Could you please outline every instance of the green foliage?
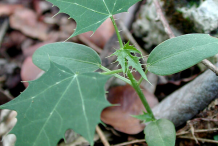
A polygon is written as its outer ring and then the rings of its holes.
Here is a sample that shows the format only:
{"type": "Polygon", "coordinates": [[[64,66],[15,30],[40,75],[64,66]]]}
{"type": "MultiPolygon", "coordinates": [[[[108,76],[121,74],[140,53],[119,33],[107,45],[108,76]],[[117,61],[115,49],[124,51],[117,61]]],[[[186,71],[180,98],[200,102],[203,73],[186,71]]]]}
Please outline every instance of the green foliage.
{"type": "Polygon", "coordinates": [[[68,68],[74,72],[79,73],[90,72],[94,71],[98,69],[100,64],[101,64],[101,60],[97,53],[90,48],[86,46],[74,43],[70,43],[66,42],[67,43],[57,42],[59,43],[54,43],[45,45],[36,50],[33,56],[33,60],[34,64],[43,70],[46,71],[49,69],[50,61],[52,61],[60,65],[62,65],[68,68]]]}
{"type": "Polygon", "coordinates": [[[117,56],[117,60],[121,66],[123,71],[123,74],[124,72],[125,74],[131,65],[133,69],[134,67],[141,75],[144,79],[148,81],[144,71],[143,70],[141,65],[139,61],[140,58],[142,58],[142,57],[138,57],[134,54],[136,53],[140,54],[142,56],[141,52],[134,47],[135,46],[131,46],[130,47],[129,42],[124,45],[124,48],[122,48],[118,50],[115,51],[111,56],[115,55],[117,56]],[[133,53],[134,55],[130,54],[133,53]]]}
{"type": "Polygon", "coordinates": [[[144,131],[145,135],[145,139],[149,146],[175,146],[176,133],[175,128],[172,122],[168,120],[164,119],[161,119],[154,121],[148,124],[145,129],[144,131]]]}
{"type": "Polygon", "coordinates": [[[47,0],[60,9],[59,13],[65,13],[67,14],[77,22],[77,27],[74,33],[74,34],[70,36],[73,37],[79,34],[86,32],[91,31],[95,32],[100,25],[108,18],[116,14],[123,12],[127,12],[130,6],[141,0],[47,0]]]}
{"type": "Polygon", "coordinates": [[[146,122],[150,122],[150,121],[154,120],[152,116],[151,114],[150,116],[150,114],[143,111],[143,114],[141,115],[132,115],[132,117],[136,118],[145,122],[146,124],[146,122]]]}
{"type": "Polygon", "coordinates": [[[162,43],[155,48],[151,53],[147,61],[147,69],[151,72],[158,75],[168,75],[173,74],[188,68],[198,63],[204,59],[213,56],[218,53],[218,39],[207,34],[187,34],[189,35],[185,35],[170,39],[162,43]]]}
{"type": "MultiPolygon", "coordinates": [[[[214,140],[218,141],[218,135],[216,135],[212,138],[214,138],[214,140]]],[[[218,144],[216,145],[218,146],[218,144]]]]}
{"type": "Polygon", "coordinates": [[[106,107],[110,105],[105,98],[105,92],[104,85],[110,76],[101,75],[98,73],[87,73],[77,74],[65,67],[52,62],[51,62],[49,70],[38,79],[34,81],[29,81],[29,87],[19,96],[10,102],[0,107],[2,109],[8,109],[17,111],[18,115],[17,117],[18,121],[16,125],[10,133],[15,134],[17,138],[16,145],[19,146],[55,146],[60,139],[64,137],[66,130],[70,128],[84,137],[93,145],[93,140],[96,126],[100,121],[100,115],[102,110],[106,107]]]}

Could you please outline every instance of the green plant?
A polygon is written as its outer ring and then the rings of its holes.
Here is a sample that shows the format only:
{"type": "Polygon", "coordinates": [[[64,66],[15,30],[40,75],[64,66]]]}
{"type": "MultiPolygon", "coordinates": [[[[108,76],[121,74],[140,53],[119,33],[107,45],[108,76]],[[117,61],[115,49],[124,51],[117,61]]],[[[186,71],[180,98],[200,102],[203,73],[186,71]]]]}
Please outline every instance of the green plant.
{"type": "Polygon", "coordinates": [[[93,0],[92,2],[85,0],[47,0],[60,8],[60,12],[66,13],[71,17],[75,19],[77,23],[77,29],[71,37],[89,31],[95,31],[107,18],[111,18],[117,34],[120,46],[112,55],[116,55],[118,61],[121,66],[121,69],[111,71],[101,65],[101,61],[97,53],[90,48],[83,45],[72,43],[55,43],[46,45],[38,49],[33,56],[33,63],[46,72],[40,78],[34,81],[29,81],[29,87],[15,99],[10,102],[0,106],[1,109],[8,109],[17,111],[17,123],[10,133],[17,136],[16,146],[37,146],[41,145],[50,146],[56,145],[60,138],[64,138],[65,131],[70,128],[81,135],[88,140],[91,145],[94,144],[93,140],[95,128],[100,121],[100,115],[102,110],[110,105],[105,98],[105,93],[104,86],[106,82],[112,75],[122,80],[131,85],[135,89],[141,100],[146,110],[142,115],[135,115],[134,117],[149,123],[144,130],[145,134],[145,139],[149,146],[174,146],[176,137],[173,123],[165,119],[156,120],[139,86],[142,79],[147,80],[146,73],[148,71],[161,75],[167,75],[175,73],[185,69],[197,63],[206,58],[214,55],[218,53],[218,39],[205,34],[194,34],[186,35],[168,40],[162,43],[153,50],[148,59],[146,71],[144,72],[139,61],[140,57],[136,57],[135,53],[141,55],[141,52],[137,50],[134,46],[130,46],[129,42],[124,45],[122,41],[116,24],[113,15],[119,13],[127,11],[129,7],[140,0],[93,0]],[[130,67],[138,71],[142,77],[141,81],[136,81],[131,72],[130,67]],[[128,79],[117,74],[121,72],[128,75],[128,79]],[[106,72],[101,73],[93,72],[99,68],[106,72]]]}

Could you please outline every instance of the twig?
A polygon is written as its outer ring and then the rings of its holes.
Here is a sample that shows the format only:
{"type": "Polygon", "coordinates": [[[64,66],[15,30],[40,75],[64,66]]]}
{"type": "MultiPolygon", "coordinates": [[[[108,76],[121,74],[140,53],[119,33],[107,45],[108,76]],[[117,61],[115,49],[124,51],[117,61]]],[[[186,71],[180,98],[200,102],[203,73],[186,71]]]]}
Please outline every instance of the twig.
{"type": "MultiPolygon", "coordinates": [[[[1,48],[2,42],[5,34],[9,26],[9,22],[7,18],[6,21],[5,19],[3,23],[0,27],[0,48],[1,48]]],[[[0,53],[6,60],[10,60],[10,58],[8,54],[7,53],[6,54],[4,50],[5,49],[0,49],[0,53]]]]}
{"type": "MultiPolygon", "coordinates": [[[[203,129],[195,130],[194,133],[198,133],[209,132],[218,131],[218,128],[215,128],[211,129],[203,129]]],[[[186,134],[189,134],[191,132],[189,131],[184,131],[186,132],[177,133],[176,135],[178,136],[186,134]]]]}
{"type": "Polygon", "coordinates": [[[100,54],[101,54],[102,50],[102,49],[97,46],[90,41],[84,37],[80,35],[78,35],[78,39],[82,42],[90,47],[100,54]]]}
{"type": "MultiPolygon", "coordinates": [[[[158,0],[153,0],[153,1],[155,5],[158,16],[160,19],[165,29],[165,31],[168,35],[170,38],[174,38],[175,36],[169,25],[169,24],[166,19],[162,11],[158,0]]],[[[209,61],[206,59],[205,58],[202,62],[203,64],[211,70],[217,75],[218,75],[218,68],[209,61]]]]}
{"type": "Polygon", "coordinates": [[[215,73],[216,73],[217,76],[218,74],[218,68],[215,67],[211,62],[206,59],[205,59],[200,62],[203,64],[215,73]]]}
{"type": "Polygon", "coordinates": [[[104,145],[105,146],[110,146],[110,145],[102,131],[98,125],[96,128],[96,130],[101,140],[104,145]]]}
{"type": "Polygon", "coordinates": [[[1,48],[1,44],[4,36],[6,32],[9,25],[9,23],[7,19],[3,22],[3,23],[0,29],[0,46],[1,48]]]}
{"type": "Polygon", "coordinates": [[[198,121],[202,120],[203,121],[214,122],[218,122],[218,120],[216,119],[202,118],[196,118],[191,121],[193,122],[194,121],[198,121]]]}
{"type": "MultiPolygon", "coordinates": [[[[196,138],[185,136],[179,136],[185,134],[189,134],[190,132],[188,131],[186,132],[178,133],[177,136],[179,138],[185,139],[189,139],[193,140],[197,139],[198,141],[212,143],[218,143],[218,141],[208,139],[200,138],[196,138]]],[[[143,139],[138,139],[140,140],[135,140],[131,141],[118,144],[112,146],[124,146],[130,144],[138,143],[143,142],[147,142],[143,139]]],[[[205,132],[215,131],[218,130],[218,128],[214,128],[212,129],[201,129],[193,131],[196,133],[205,132]]]]}
{"type": "Polygon", "coordinates": [[[188,123],[190,127],[191,133],[193,137],[194,138],[196,143],[199,144],[199,143],[196,137],[195,136],[195,130],[193,126],[190,122],[189,120],[188,123]]]}
{"type": "Polygon", "coordinates": [[[10,94],[10,93],[1,89],[0,88],[0,92],[5,95],[8,99],[9,100],[13,100],[14,99],[10,94]]]}
{"type": "MultiPolygon", "coordinates": [[[[202,142],[203,144],[205,142],[210,143],[214,143],[218,144],[218,141],[214,140],[207,139],[201,138],[196,138],[197,140],[202,142]]],[[[195,140],[195,138],[186,136],[178,136],[178,138],[185,139],[195,140]]]]}
{"type": "Polygon", "coordinates": [[[138,143],[145,142],[145,139],[140,139],[142,140],[135,140],[122,143],[114,145],[112,146],[125,146],[131,144],[138,143]]]}
{"type": "Polygon", "coordinates": [[[164,25],[165,31],[168,35],[171,39],[172,38],[175,37],[175,36],[169,25],[169,24],[164,16],[163,12],[162,11],[159,3],[158,0],[153,0],[155,5],[158,16],[163,24],[164,25]]]}

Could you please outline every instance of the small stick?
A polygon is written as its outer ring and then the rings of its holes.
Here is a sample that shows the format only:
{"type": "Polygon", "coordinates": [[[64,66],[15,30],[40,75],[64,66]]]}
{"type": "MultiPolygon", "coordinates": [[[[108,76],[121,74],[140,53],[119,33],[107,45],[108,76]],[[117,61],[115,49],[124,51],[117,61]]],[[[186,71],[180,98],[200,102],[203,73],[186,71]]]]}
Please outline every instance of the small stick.
{"type": "MultiPolygon", "coordinates": [[[[209,132],[218,131],[218,128],[215,128],[211,129],[203,129],[195,130],[194,133],[196,133],[209,132]]],[[[184,131],[186,132],[177,133],[176,135],[178,136],[186,134],[189,134],[191,132],[189,131],[184,131]]]]}
{"type": "Polygon", "coordinates": [[[3,40],[3,38],[9,26],[9,22],[6,18],[6,21],[5,19],[0,29],[0,46],[1,48],[1,44],[3,40]]]}
{"type": "MultiPolygon", "coordinates": [[[[6,21],[5,19],[3,23],[0,27],[0,47],[1,49],[2,42],[6,32],[9,26],[9,21],[7,18],[6,21]]],[[[0,50],[0,54],[7,60],[10,60],[10,58],[8,54],[3,50],[0,50]]]]}
{"type": "Polygon", "coordinates": [[[90,41],[84,37],[80,35],[78,35],[78,39],[82,42],[90,47],[100,54],[101,54],[102,50],[102,49],[97,46],[90,41]]]}
{"type": "Polygon", "coordinates": [[[216,73],[217,77],[218,75],[218,68],[215,67],[211,62],[206,59],[205,59],[200,62],[203,64],[215,73],[216,73]]]}
{"type": "Polygon", "coordinates": [[[190,127],[191,133],[193,137],[194,138],[196,143],[199,144],[199,143],[196,137],[195,136],[195,130],[193,126],[190,122],[189,120],[188,123],[190,127]]]}
{"type": "Polygon", "coordinates": [[[104,145],[105,146],[110,146],[110,145],[102,131],[98,125],[96,128],[96,130],[101,140],[104,145]]]}
{"type": "MultiPolygon", "coordinates": [[[[138,143],[143,142],[145,142],[145,140],[143,139],[139,140],[135,140],[131,141],[118,144],[112,146],[122,146],[130,144],[138,143]]],[[[189,139],[194,140],[196,139],[192,137],[184,136],[179,136],[185,134],[189,134],[190,132],[188,131],[186,132],[178,133],[177,136],[178,138],[189,139]]],[[[202,129],[196,130],[193,132],[197,133],[206,132],[214,131],[218,130],[218,128],[214,128],[212,129],[202,129]]],[[[198,141],[205,142],[214,143],[218,143],[218,141],[206,139],[200,138],[196,138],[198,141]]]]}
{"type": "MultiPolygon", "coordinates": [[[[207,139],[201,138],[196,138],[197,140],[202,142],[203,144],[205,142],[210,143],[214,143],[218,144],[218,141],[214,140],[207,139]]],[[[178,136],[178,138],[185,139],[195,140],[195,138],[186,136],[178,136]]]]}
{"type": "Polygon", "coordinates": [[[213,122],[218,122],[218,120],[216,119],[202,118],[196,118],[194,119],[190,122],[196,121],[200,121],[200,120],[204,121],[213,122]]]}
{"type": "Polygon", "coordinates": [[[135,140],[131,141],[118,144],[112,146],[125,146],[131,144],[145,142],[145,140],[143,139],[139,139],[141,140],[135,140]]]}
{"type": "Polygon", "coordinates": [[[168,35],[170,38],[176,37],[175,36],[168,23],[162,11],[159,3],[158,0],[153,0],[156,8],[157,13],[160,19],[164,26],[165,30],[165,31],[168,35]]]}
{"type": "MultiPolygon", "coordinates": [[[[175,36],[169,25],[169,24],[166,19],[162,11],[158,0],[153,0],[154,3],[156,8],[157,13],[165,29],[165,31],[168,35],[170,38],[174,38],[175,36]]],[[[218,68],[209,61],[206,59],[205,58],[202,62],[203,64],[211,70],[217,75],[218,75],[218,68]]]]}
{"type": "Polygon", "coordinates": [[[4,95],[5,93],[5,95],[9,100],[13,100],[14,99],[7,90],[4,90],[0,89],[0,93],[1,91],[4,95]]]}

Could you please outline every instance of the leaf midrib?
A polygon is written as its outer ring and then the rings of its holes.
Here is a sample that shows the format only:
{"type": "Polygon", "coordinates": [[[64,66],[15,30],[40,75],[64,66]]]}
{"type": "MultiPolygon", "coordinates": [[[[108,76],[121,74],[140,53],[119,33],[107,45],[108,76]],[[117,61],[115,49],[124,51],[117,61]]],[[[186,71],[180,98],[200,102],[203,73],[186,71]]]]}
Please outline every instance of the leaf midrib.
{"type": "Polygon", "coordinates": [[[90,137],[91,136],[90,132],[90,128],[88,122],[89,124],[87,117],[86,109],[84,105],[85,105],[82,92],[81,91],[80,83],[79,82],[77,78],[76,79],[77,83],[79,92],[80,93],[80,97],[82,104],[83,114],[84,114],[86,126],[88,130],[87,129],[89,140],[93,139],[90,137]]]}
{"type": "Polygon", "coordinates": [[[106,4],[105,1],[106,0],[103,0],[103,2],[110,16],[111,15],[112,15],[110,11],[109,10],[109,9],[106,4]]]}
{"type": "Polygon", "coordinates": [[[159,128],[157,124],[157,121],[155,121],[155,126],[157,127],[158,133],[160,137],[163,144],[165,145],[165,143],[160,132],[159,128]]]}
{"type": "Polygon", "coordinates": [[[112,12],[113,13],[115,6],[117,2],[117,0],[116,0],[113,7],[112,12]]]}

